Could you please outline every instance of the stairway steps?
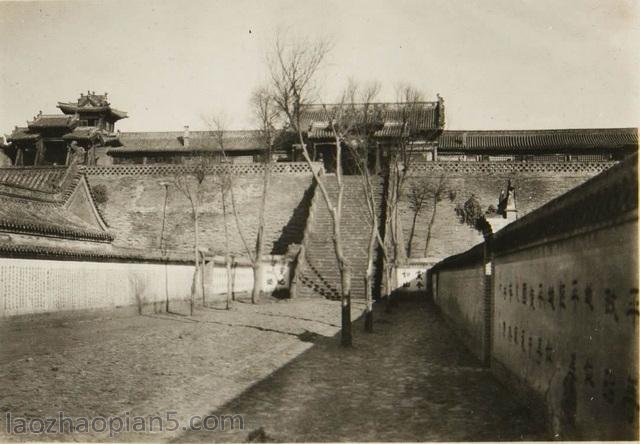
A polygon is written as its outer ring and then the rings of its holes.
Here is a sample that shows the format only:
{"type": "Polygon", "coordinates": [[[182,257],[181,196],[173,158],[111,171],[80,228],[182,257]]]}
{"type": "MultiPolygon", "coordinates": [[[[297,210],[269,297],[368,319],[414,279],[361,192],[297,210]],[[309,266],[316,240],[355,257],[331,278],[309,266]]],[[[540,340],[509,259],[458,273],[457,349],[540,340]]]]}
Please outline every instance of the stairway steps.
{"type": "MultiPolygon", "coordinates": [[[[305,246],[305,255],[297,271],[299,295],[309,297],[318,296],[333,299],[339,299],[341,285],[333,242],[333,222],[321,192],[317,191],[314,196],[312,214],[308,221],[307,236],[304,240],[305,246]]],[[[368,211],[362,184],[362,179],[358,176],[345,176],[343,180],[344,184],[344,192],[341,227],[344,253],[352,270],[351,295],[355,298],[363,298],[365,289],[364,281],[367,265],[367,252],[369,237],[368,211]]],[[[335,202],[338,192],[338,187],[335,176],[326,176],[322,179],[331,199],[335,202]]],[[[382,180],[376,177],[373,182],[376,193],[376,204],[380,207],[383,187],[382,180]]],[[[380,217],[380,208],[376,212],[380,217]]]]}

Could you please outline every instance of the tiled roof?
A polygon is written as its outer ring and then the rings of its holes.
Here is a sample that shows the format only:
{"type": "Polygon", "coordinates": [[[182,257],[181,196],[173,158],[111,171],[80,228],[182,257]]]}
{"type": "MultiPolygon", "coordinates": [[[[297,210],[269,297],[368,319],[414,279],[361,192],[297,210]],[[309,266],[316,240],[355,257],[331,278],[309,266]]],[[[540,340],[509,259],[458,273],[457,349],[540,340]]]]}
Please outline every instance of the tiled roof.
{"type": "Polygon", "coordinates": [[[99,128],[91,126],[85,126],[81,127],[77,127],[70,133],[64,135],[62,139],[71,140],[84,140],[93,139],[99,136],[100,132],[99,128]]]}
{"type": "Polygon", "coordinates": [[[77,122],[77,118],[75,116],[71,116],[63,114],[57,115],[44,115],[39,115],[32,121],[27,122],[29,128],[39,129],[42,128],[70,128],[74,126],[77,122]]]}
{"type": "Polygon", "coordinates": [[[385,125],[390,128],[395,124],[404,124],[412,132],[430,131],[440,128],[439,111],[438,102],[420,102],[416,103],[372,103],[367,105],[361,104],[353,104],[343,105],[344,109],[340,111],[340,104],[312,104],[304,106],[301,111],[301,120],[300,125],[302,130],[307,131],[311,130],[310,138],[316,134],[323,135],[319,130],[324,125],[327,129],[331,120],[335,120],[338,113],[342,114],[341,120],[347,120],[352,124],[360,125],[365,124],[379,126],[382,131],[378,136],[396,136],[395,131],[389,129],[384,130],[385,125]]]}
{"type": "Polygon", "coordinates": [[[96,229],[68,211],[61,205],[50,202],[39,202],[23,198],[17,198],[0,194],[0,231],[6,231],[20,233],[31,233],[52,236],[67,237],[105,241],[110,241],[113,237],[105,231],[96,229]]]}
{"type": "Polygon", "coordinates": [[[606,129],[567,129],[545,130],[510,130],[488,131],[443,131],[438,140],[439,151],[508,151],[515,150],[602,149],[631,148],[638,146],[638,128],[608,128],[606,129]]]}
{"type": "Polygon", "coordinates": [[[59,191],[61,184],[67,173],[67,167],[34,167],[22,168],[13,167],[9,168],[0,168],[0,185],[50,193],[59,191]]]}
{"type": "Polygon", "coordinates": [[[78,98],[76,102],[58,102],[58,107],[64,114],[72,114],[86,112],[108,112],[118,119],[128,118],[127,113],[111,107],[107,99],[107,93],[101,95],[89,92],[87,95],[81,94],[80,98],[78,98]]]}
{"type": "MultiPolygon", "coordinates": [[[[216,131],[189,131],[189,147],[184,147],[183,131],[174,132],[120,132],[119,139],[124,146],[119,148],[109,150],[108,154],[121,154],[141,152],[182,152],[216,150],[220,149],[216,131]]],[[[223,143],[225,151],[257,151],[266,149],[262,141],[258,131],[224,131],[223,143]]]]}
{"type": "Polygon", "coordinates": [[[377,137],[405,137],[409,135],[409,132],[407,128],[403,123],[399,122],[385,122],[382,128],[373,134],[377,137]]]}
{"type": "Polygon", "coordinates": [[[77,198],[70,202],[69,197],[80,190],[79,186],[86,183],[78,169],[73,167],[50,167],[8,168],[0,169],[0,231],[62,237],[76,239],[85,239],[101,241],[109,241],[113,238],[105,229],[104,225],[99,219],[97,224],[92,224],[90,218],[86,222],[80,215],[73,212],[71,208],[77,208],[77,198]]]}
{"type": "Polygon", "coordinates": [[[40,136],[40,133],[36,131],[32,131],[25,127],[17,127],[13,130],[12,134],[7,137],[8,142],[9,141],[37,140],[40,136]]]}
{"type": "Polygon", "coordinates": [[[71,242],[67,239],[11,233],[8,239],[0,239],[0,254],[4,257],[35,257],[47,259],[54,257],[63,257],[67,259],[79,259],[97,261],[108,261],[112,260],[127,261],[159,261],[173,263],[192,262],[192,252],[181,252],[171,251],[165,256],[162,251],[147,248],[143,249],[124,248],[102,242],[98,243],[94,241],[75,239],[71,242]]]}

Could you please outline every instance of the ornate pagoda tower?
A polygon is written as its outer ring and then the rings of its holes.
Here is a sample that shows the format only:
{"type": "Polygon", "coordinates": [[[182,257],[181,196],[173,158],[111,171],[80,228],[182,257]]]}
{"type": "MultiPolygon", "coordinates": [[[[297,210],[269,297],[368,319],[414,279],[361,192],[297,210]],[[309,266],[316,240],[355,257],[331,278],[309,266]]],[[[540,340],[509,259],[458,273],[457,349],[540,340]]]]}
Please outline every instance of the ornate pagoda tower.
{"type": "Polygon", "coordinates": [[[119,120],[128,117],[127,113],[111,107],[107,99],[107,93],[101,95],[89,90],[86,95],[82,93],[76,102],[58,102],[57,106],[64,114],[43,114],[41,110],[25,127],[15,127],[11,135],[7,137],[8,144],[4,148],[5,153],[9,156],[14,166],[68,165],[72,162],[91,165],[96,164],[97,152],[101,147],[114,146],[121,146],[115,128],[115,123],[119,120]]]}

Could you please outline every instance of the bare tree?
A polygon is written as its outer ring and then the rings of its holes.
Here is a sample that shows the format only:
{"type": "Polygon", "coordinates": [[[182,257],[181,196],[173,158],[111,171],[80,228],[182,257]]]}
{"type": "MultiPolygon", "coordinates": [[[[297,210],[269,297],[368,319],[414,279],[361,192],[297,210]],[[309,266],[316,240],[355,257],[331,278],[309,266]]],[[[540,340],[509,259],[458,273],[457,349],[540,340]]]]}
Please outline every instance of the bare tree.
{"type": "MultiPolygon", "coordinates": [[[[227,208],[226,195],[229,194],[233,195],[232,179],[227,169],[223,167],[219,169],[217,180],[220,192],[223,216],[224,236],[225,241],[224,244],[225,249],[224,253],[227,287],[226,292],[225,307],[228,311],[231,306],[231,302],[233,298],[232,279],[232,260],[230,252],[228,223],[227,218],[228,212],[227,208]]],[[[226,162],[225,140],[226,122],[226,116],[222,113],[218,112],[209,117],[203,116],[203,119],[209,128],[213,131],[216,142],[221,153],[219,157],[214,153],[212,159],[216,159],[226,162]]],[[[239,224],[237,219],[235,223],[239,224]]]]}
{"type": "Polygon", "coordinates": [[[273,99],[285,118],[285,123],[289,130],[297,133],[303,156],[313,173],[314,178],[328,208],[333,224],[333,243],[341,281],[341,311],[342,315],[341,344],[346,347],[352,345],[350,300],[351,280],[351,270],[344,254],[341,236],[341,222],[344,187],[342,176],[342,149],[343,141],[336,130],[332,127],[336,142],[336,178],[338,185],[338,194],[335,202],[329,194],[322,178],[313,166],[303,135],[306,128],[301,127],[302,107],[311,102],[316,92],[316,77],[331,48],[330,43],[326,40],[311,41],[288,39],[279,34],[276,37],[273,49],[268,55],[267,60],[273,91],[273,99]]]}
{"type": "Polygon", "coordinates": [[[254,280],[251,299],[253,303],[257,303],[261,294],[263,278],[263,265],[262,261],[264,245],[265,211],[267,202],[267,197],[270,180],[271,166],[273,159],[273,148],[276,132],[275,127],[276,121],[279,116],[279,110],[273,100],[274,96],[267,86],[262,86],[255,89],[251,96],[250,103],[254,116],[259,128],[259,133],[261,141],[267,149],[262,160],[264,164],[263,186],[259,211],[259,217],[255,248],[255,255],[252,261],[254,280]]]}
{"type": "Polygon", "coordinates": [[[387,195],[387,208],[385,224],[385,241],[389,243],[387,259],[385,265],[385,296],[388,303],[387,310],[391,310],[391,301],[392,291],[395,287],[394,271],[406,257],[407,253],[401,235],[399,219],[399,203],[404,195],[407,175],[410,170],[415,148],[415,139],[419,129],[419,121],[417,117],[421,114],[419,110],[423,106],[424,96],[419,90],[408,84],[400,84],[396,86],[397,108],[397,120],[395,124],[395,133],[393,137],[394,146],[389,150],[386,164],[389,187],[387,195]]]}
{"type": "Polygon", "coordinates": [[[408,200],[409,208],[413,214],[408,244],[407,254],[410,258],[412,250],[412,245],[415,232],[415,228],[418,216],[421,212],[425,202],[428,197],[428,185],[423,181],[412,184],[408,200]]]}
{"type": "Polygon", "coordinates": [[[445,176],[441,175],[435,184],[426,179],[415,182],[410,186],[408,200],[409,207],[413,214],[412,223],[409,238],[407,244],[407,256],[411,257],[412,246],[417,218],[427,201],[431,201],[431,214],[429,222],[427,226],[427,234],[424,247],[423,254],[426,258],[432,234],[432,229],[435,221],[438,205],[445,197],[448,192],[451,201],[455,199],[455,192],[449,189],[445,176]]]}
{"type": "Polygon", "coordinates": [[[380,90],[380,84],[376,82],[371,82],[362,87],[352,80],[350,80],[343,97],[340,107],[346,109],[336,113],[332,116],[339,124],[333,126],[334,137],[338,136],[349,150],[357,171],[361,180],[369,217],[369,240],[367,250],[367,267],[365,275],[365,332],[373,332],[373,304],[372,287],[375,269],[374,265],[377,242],[385,254],[384,245],[380,231],[378,208],[376,200],[376,192],[372,182],[368,164],[369,150],[373,145],[373,137],[379,123],[371,117],[371,107],[380,90]],[[335,134],[339,128],[341,134],[335,134]]]}
{"type": "Polygon", "coordinates": [[[174,179],[174,185],[185,197],[188,201],[190,205],[194,236],[194,272],[191,291],[190,306],[190,314],[193,315],[195,299],[200,285],[200,260],[199,237],[199,218],[201,198],[202,198],[203,183],[208,173],[209,158],[205,156],[201,156],[195,164],[193,170],[190,174],[177,174],[174,179]]]}

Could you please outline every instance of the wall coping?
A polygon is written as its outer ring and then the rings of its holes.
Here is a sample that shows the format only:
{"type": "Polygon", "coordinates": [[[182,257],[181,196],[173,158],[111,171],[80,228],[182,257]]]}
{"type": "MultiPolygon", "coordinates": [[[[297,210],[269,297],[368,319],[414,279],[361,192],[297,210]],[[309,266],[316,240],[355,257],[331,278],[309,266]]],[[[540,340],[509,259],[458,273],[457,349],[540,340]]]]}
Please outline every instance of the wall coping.
{"type": "MultiPolygon", "coordinates": [[[[185,174],[191,173],[195,170],[196,166],[192,165],[178,164],[153,164],[151,165],[119,165],[97,166],[81,166],[80,169],[90,176],[145,176],[185,174]]],[[[243,175],[262,174],[264,171],[264,164],[260,163],[248,163],[244,164],[213,165],[206,169],[212,173],[225,173],[235,175],[243,175]]],[[[312,175],[312,170],[306,162],[282,162],[272,164],[271,169],[271,174],[296,175],[312,175]]],[[[322,163],[313,161],[312,166],[314,170],[318,171],[322,169],[322,163]]]]}
{"type": "Polygon", "coordinates": [[[457,174],[463,176],[476,175],[530,173],[541,174],[577,174],[581,175],[599,173],[615,165],[616,161],[603,161],[581,162],[576,161],[560,162],[529,161],[525,162],[467,161],[426,161],[424,162],[415,162],[410,165],[407,176],[415,177],[433,173],[447,173],[447,178],[457,174]]]}

